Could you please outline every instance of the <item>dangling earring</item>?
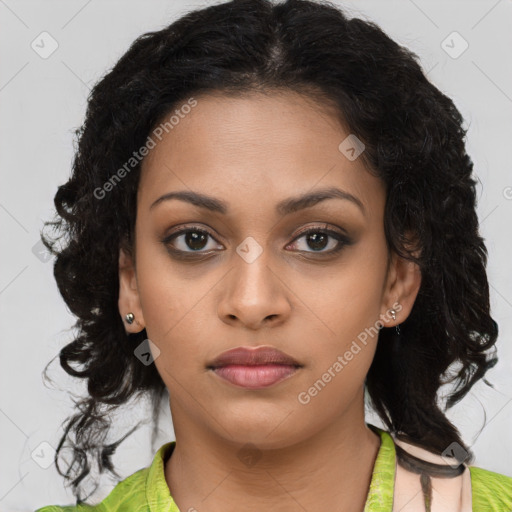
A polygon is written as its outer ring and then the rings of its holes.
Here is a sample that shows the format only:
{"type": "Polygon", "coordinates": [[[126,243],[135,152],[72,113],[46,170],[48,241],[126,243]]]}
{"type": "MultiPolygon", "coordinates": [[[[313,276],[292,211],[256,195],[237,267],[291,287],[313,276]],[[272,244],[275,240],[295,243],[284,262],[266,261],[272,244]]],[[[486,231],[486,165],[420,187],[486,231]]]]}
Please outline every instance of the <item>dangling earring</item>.
{"type": "MultiPolygon", "coordinates": [[[[390,311],[391,317],[392,315],[393,320],[396,320],[396,311],[393,309],[391,309],[390,311]]],[[[400,335],[400,328],[398,323],[395,327],[397,335],[400,335]]]]}

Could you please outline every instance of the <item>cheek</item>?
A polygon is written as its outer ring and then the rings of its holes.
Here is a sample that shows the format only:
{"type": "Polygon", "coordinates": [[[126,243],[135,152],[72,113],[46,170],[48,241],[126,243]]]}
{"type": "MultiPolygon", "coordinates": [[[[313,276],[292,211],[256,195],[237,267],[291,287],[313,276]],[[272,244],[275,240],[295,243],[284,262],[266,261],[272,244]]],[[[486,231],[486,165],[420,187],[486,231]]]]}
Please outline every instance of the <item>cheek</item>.
{"type": "Polygon", "coordinates": [[[317,337],[319,341],[315,343],[309,359],[310,365],[302,380],[301,392],[297,396],[300,404],[310,404],[317,411],[344,411],[347,405],[361,389],[375,353],[379,330],[375,318],[378,318],[377,300],[372,295],[373,287],[365,289],[359,285],[354,288],[347,286],[342,289],[337,288],[329,295],[330,299],[323,303],[323,322],[318,331],[317,337]]]}
{"type": "Polygon", "coordinates": [[[147,327],[153,334],[155,338],[161,338],[165,341],[166,336],[193,305],[194,300],[193,293],[193,288],[190,283],[179,278],[179,268],[175,266],[161,243],[151,232],[151,226],[145,229],[141,228],[137,235],[137,282],[140,299],[147,327]]]}
{"type": "Polygon", "coordinates": [[[336,374],[338,382],[350,374],[357,380],[357,374],[363,379],[372,360],[378,338],[380,317],[382,305],[382,293],[384,285],[386,269],[385,250],[374,244],[370,247],[361,245],[344,263],[329,273],[328,279],[322,279],[322,286],[314,288],[314,293],[308,293],[307,304],[311,307],[315,336],[319,341],[315,346],[312,371],[317,379],[338,361],[338,356],[342,356],[343,371],[335,371],[338,366],[330,371],[336,374]]]}
{"type": "Polygon", "coordinates": [[[205,337],[204,324],[196,313],[201,306],[200,296],[184,288],[180,280],[166,279],[155,279],[151,276],[148,280],[141,279],[140,286],[141,299],[148,336],[159,348],[166,364],[173,366],[181,364],[188,357],[187,363],[188,367],[200,351],[199,341],[205,337]]]}
{"type": "Polygon", "coordinates": [[[148,338],[157,346],[159,351],[158,355],[154,360],[157,370],[169,391],[174,395],[183,393],[182,385],[187,382],[186,388],[190,388],[190,377],[199,375],[204,372],[204,362],[200,355],[204,353],[204,346],[201,346],[201,340],[204,340],[204,328],[194,312],[202,306],[200,301],[194,294],[183,289],[182,284],[179,279],[165,278],[155,279],[154,275],[149,276],[145,279],[140,280],[141,299],[148,338]]]}
{"type": "Polygon", "coordinates": [[[138,246],[137,261],[137,281],[140,300],[149,339],[159,348],[160,353],[155,362],[158,368],[171,366],[178,362],[183,360],[187,353],[194,350],[194,342],[196,338],[190,324],[194,308],[200,307],[199,300],[190,282],[179,279],[176,269],[172,267],[170,259],[155,243],[148,242],[143,238],[138,246]]]}
{"type": "Polygon", "coordinates": [[[323,322],[328,332],[345,340],[356,336],[362,330],[375,324],[381,312],[383,291],[385,276],[385,263],[374,255],[365,255],[363,251],[357,251],[361,255],[356,255],[345,265],[338,268],[328,278],[324,280],[321,289],[316,289],[315,293],[308,294],[308,304],[311,304],[314,312],[323,322]]]}

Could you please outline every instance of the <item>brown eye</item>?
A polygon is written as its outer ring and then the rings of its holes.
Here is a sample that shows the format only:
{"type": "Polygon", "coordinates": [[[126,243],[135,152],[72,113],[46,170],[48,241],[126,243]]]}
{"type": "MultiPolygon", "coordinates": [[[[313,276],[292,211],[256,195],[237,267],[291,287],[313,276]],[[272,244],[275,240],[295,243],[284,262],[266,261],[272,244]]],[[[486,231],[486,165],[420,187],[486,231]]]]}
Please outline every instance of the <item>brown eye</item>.
{"type": "MultiPolygon", "coordinates": [[[[179,258],[193,258],[202,254],[209,255],[213,251],[217,249],[222,250],[223,246],[213,242],[217,242],[211,233],[201,228],[192,226],[176,231],[161,241],[173,255],[179,258]],[[209,247],[210,240],[212,241],[209,247]]],[[[291,247],[299,252],[312,253],[316,253],[320,255],[329,255],[334,254],[343,249],[343,247],[352,243],[350,239],[344,234],[322,226],[310,228],[301,232],[287,248],[291,247]],[[303,242],[297,243],[303,239],[303,242]]]]}
{"type": "Polygon", "coordinates": [[[349,239],[344,235],[333,230],[322,228],[310,228],[299,235],[294,241],[293,245],[297,245],[297,240],[305,239],[304,243],[297,250],[305,252],[309,252],[325,254],[330,254],[335,253],[342,249],[342,247],[351,243],[349,239]]]}
{"type": "Polygon", "coordinates": [[[215,246],[208,248],[207,246],[210,237],[213,241],[214,240],[211,234],[207,231],[194,227],[190,227],[178,231],[165,238],[162,242],[174,252],[191,253],[198,252],[196,253],[206,252],[205,249],[207,250],[215,248],[215,246]]]}

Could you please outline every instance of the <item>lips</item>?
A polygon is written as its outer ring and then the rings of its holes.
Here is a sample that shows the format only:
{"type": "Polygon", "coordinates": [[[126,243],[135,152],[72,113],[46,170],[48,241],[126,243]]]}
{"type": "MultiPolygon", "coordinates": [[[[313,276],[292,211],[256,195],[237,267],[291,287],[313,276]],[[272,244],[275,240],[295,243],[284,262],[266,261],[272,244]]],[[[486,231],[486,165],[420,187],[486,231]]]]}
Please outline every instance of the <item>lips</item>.
{"type": "Polygon", "coordinates": [[[221,354],[208,365],[208,369],[216,369],[231,365],[244,366],[286,365],[296,367],[302,367],[297,361],[287,354],[269,346],[260,346],[255,348],[239,347],[226,351],[221,354]]]}
{"type": "Polygon", "coordinates": [[[241,388],[256,390],[267,388],[275,385],[295,375],[302,366],[290,356],[270,346],[260,346],[255,348],[247,347],[238,347],[222,353],[206,367],[215,375],[231,385],[241,388]]]}

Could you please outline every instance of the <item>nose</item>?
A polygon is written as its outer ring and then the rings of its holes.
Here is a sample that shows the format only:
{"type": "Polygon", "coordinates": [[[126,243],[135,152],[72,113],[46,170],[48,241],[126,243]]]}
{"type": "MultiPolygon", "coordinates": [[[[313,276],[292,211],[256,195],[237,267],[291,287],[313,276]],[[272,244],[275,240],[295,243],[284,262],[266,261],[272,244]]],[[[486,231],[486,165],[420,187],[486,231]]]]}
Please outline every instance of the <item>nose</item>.
{"type": "Polygon", "coordinates": [[[240,324],[251,330],[256,330],[269,325],[279,325],[289,317],[291,310],[290,296],[291,292],[284,279],[268,260],[264,251],[259,257],[252,261],[236,256],[232,269],[226,277],[218,306],[218,314],[222,321],[229,324],[240,324]]]}

